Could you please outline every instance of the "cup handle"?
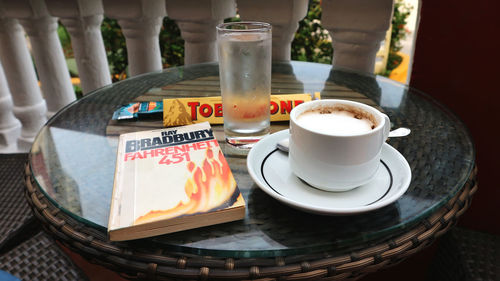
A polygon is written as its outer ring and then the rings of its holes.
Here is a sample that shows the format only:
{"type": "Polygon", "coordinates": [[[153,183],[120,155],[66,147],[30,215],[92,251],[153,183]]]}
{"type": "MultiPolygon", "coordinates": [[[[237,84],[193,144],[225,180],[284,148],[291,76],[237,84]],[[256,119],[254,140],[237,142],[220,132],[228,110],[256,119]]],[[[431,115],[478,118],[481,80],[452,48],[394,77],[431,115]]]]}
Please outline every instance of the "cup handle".
{"type": "Polygon", "coordinates": [[[389,117],[385,114],[383,114],[385,120],[384,127],[384,140],[385,142],[388,138],[390,131],[391,127],[391,123],[389,117]]]}

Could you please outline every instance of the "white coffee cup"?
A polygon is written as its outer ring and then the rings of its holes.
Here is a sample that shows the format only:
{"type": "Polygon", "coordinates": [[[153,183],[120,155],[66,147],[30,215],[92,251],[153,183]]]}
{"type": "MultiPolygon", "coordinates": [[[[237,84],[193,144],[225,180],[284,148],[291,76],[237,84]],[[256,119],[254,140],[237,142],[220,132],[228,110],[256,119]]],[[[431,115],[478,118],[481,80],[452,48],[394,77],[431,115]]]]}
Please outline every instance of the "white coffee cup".
{"type": "Polygon", "coordinates": [[[290,115],[290,134],[289,161],[292,172],[298,177],[310,185],[319,189],[330,191],[346,191],[362,185],[370,181],[375,175],[380,165],[380,158],[382,146],[388,137],[390,129],[390,121],[387,115],[368,105],[351,101],[333,100],[317,100],[301,104],[293,109],[290,115]],[[350,113],[357,119],[367,121],[371,127],[367,128],[354,126],[357,121],[343,118],[349,118],[350,113]],[[306,119],[305,114],[341,114],[342,118],[328,115],[322,116],[315,116],[311,119],[306,119]],[[343,126],[351,121],[353,125],[343,126]],[[332,123],[340,126],[333,128],[332,123]]]}

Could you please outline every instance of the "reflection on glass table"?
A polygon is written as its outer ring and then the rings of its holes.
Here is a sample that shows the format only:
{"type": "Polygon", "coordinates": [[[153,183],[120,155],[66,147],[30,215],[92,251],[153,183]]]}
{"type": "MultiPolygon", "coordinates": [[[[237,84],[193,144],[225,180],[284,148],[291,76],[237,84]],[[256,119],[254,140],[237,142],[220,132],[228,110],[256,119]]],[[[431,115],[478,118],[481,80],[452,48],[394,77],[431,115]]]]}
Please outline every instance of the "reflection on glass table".
{"type": "MultiPolygon", "coordinates": [[[[412,174],[411,183],[406,193],[394,203],[377,210],[361,214],[342,216],[327,216],[310,214],[287,206],[268,196],[251,180],[246,167],[246,157],[225,145],[222,125],[211,125],[214,131],[247,204],[245,220],[134,241],[129,244],[152,250],[158,248],[180,254],[232,258],[253,258],[298,255],[325,252],[340,254],[367,247],[404,233],[430,216],[462,190],[474,168],[475,151],[467,130],[457,117],[423,93],[385,78],[333,68],[329,65],[298,62],[277,62],[273,64],[272,83],[272,94],[314,93],[319,91],[322,99],[335,98],[354,100],[374,106],[391,117],[392,128],[407,127],[413,131],[408,137],[388,139],[388,144],[398,150],[408,161],[412,174]]],[[[45,125],[34,142],[29,162],[36,185],[51,202],[67,216],[83,227],[105,234],[112,191],[118,134],[122,133],[163,127],[161,120],[120,122],[111,119],[113,112],[121,106],[134,101],[160,101],[164,98],[207,96],[220,96],[218,64],[209,63],[169,69],[128,79],[96,91],[75,102],[58,113],[45,125]]],[[[273,122],[271,128],[272,133],[288,128],[288,122],[273,122]]]]}

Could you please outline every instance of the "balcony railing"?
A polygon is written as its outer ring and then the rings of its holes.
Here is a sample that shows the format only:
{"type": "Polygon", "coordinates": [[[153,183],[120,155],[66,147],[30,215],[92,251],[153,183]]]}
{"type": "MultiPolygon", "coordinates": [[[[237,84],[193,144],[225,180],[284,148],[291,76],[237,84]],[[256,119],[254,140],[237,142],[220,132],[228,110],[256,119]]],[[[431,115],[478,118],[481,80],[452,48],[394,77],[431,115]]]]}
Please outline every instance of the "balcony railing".
{"type": "MultiPolygon", "coordinates": [[[[215,26],[226,18],[235,16],[237,10],[242,20],[268,21],[273,27],[273,60],[290,60],[290,47],[299,23],[307,14],[308,0],[14,0],[0,0],[0,152],[28,151],[36,134],[50,116],[75,99],[75,95],[57,32],[58,21],[64,25],[70,35],[82,88],[84,94],[111,83],[109,69],[100,28],[104,16],[116,19],[121,27],[126,40],[130,76],[162,69],[158,35],[165,15],[176,21],[185,42],[185,64],[217,61],[215,26]],[[27,45],[26,34],[31,45],[31,54],[27,45]]],[[[333,65],[370,72],[374,69],[376,54],[390,24],[393,5],[393,0],[323,0],[321,24],[329,31],[335,51],[333,65]]]]}

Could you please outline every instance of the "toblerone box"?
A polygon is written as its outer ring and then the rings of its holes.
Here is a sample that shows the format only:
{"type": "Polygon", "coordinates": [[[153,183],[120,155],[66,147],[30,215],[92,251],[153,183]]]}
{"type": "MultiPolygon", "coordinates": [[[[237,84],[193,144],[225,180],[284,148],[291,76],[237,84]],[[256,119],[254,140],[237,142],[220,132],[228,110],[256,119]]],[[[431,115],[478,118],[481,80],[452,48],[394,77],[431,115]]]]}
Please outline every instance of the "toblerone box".
{"type": "MultiPolygon", "coordinates": [[[[179,126],[203,122],[207,121],[211,124],[223,124],[223,117],[221,96],[215,97],[197,97],[189,98],[167,99],[163,99],[163,123],[164,127],[179,126]]],[[[289,120],[290,112],[295,106],[313,99],[307,92],[302,94],[271,95],[270,108],[270,121],[285,121],[289,120]]],[[[320,92],[314,93],[314,99],[320,99],[320,92]]]]}

